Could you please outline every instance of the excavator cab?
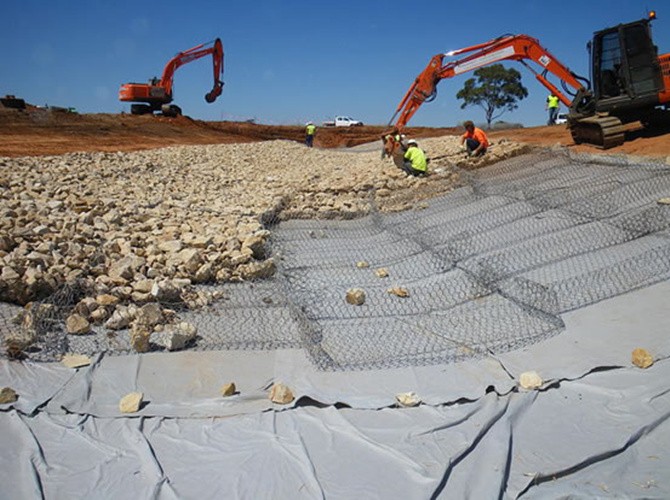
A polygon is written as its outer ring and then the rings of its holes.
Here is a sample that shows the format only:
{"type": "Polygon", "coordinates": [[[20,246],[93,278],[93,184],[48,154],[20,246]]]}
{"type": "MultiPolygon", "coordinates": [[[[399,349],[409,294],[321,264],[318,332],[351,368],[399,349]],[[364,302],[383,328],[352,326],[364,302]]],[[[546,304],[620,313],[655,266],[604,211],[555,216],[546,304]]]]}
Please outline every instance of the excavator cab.
{"type": "Polygon", "coordinates": [[[659,95],[664,88],[657,47],[653,44],[649,18],[630,23],[618,25],[595,33],[591,44],[592,76],[594,97],[597,111],[617,116],[623,123],[639,119],[641,108],[656,106],[659,102],[659,95]]]}
{"type": "Polygon", "coordinates": [[[658,50],[653,42],[650,22],[656,17],[651,15],[646,19],[619,25],[596,32],[590,44],[592,93],[588,100],[587,112],[580,112],[577,100],[573,101],[568,122],[574,142],[578,144],[583,142],[605,149],[623,144],[625,138],[626,124],[638,121],[647,128],[665,127],[670,124],[670,113],[667,108],[670,101],[670,54],[658,55],[658,50]]]}

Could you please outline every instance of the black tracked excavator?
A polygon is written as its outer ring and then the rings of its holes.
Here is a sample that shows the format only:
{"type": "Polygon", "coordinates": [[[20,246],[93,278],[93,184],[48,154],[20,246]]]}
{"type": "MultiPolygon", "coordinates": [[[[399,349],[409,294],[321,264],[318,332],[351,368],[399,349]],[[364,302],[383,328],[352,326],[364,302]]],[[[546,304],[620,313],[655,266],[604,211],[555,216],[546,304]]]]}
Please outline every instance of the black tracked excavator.
{"type": "Polygon", "coordinates": [[[659,55],[651,34],[651,23],[657,16],[652,10],[647,18],[597,31],[588,45],[591,57],[590,80],[573,73],[535,39],[525,35],[507,35],[476,45],[434,56],[424,70],[417,77],[401,101],[388,126],[398,116],[393,128],[382,136],[385,154],[393,157],[401,146],[397,138],[422,103],[432,101],[436,96],[436,85],[444,78],[450,78],[478,68],[505,60],[517,61],[533,73],[537,80],[558,97],[563,104],[568,107],[567,123],[575,144],[586,143],[604,149],[623,144],[626,124],[639,120],[645,128],[654,129],[670,126],[670,53],[659,55]],[[468,54],[445,64],[444,57],[468,54]],[[549,79],[550,75],[559,79],[562,91],[549,79]]]}

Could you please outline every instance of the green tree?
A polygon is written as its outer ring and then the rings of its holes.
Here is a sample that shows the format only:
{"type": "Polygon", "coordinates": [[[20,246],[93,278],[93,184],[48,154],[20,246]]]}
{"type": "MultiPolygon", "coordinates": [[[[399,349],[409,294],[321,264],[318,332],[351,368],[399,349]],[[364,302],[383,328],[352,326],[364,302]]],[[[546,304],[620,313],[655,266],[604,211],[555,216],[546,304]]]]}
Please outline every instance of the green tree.
{"type": "Polygon", "coordinates": [[[513,68],[507,69],[500,63],[486,67],[482,67],[474,71],[475,78],[468,79],[461,90],[457,93],[456,97],[463,100],[462,109],[472,105],[477,105],[483,108],[486,115],[487,127],[490,128],[492,121],[508,111],[512,111],[518,107],[517,102],[528,96],[528,91],[521,83],[521,74],[513,68]]]}

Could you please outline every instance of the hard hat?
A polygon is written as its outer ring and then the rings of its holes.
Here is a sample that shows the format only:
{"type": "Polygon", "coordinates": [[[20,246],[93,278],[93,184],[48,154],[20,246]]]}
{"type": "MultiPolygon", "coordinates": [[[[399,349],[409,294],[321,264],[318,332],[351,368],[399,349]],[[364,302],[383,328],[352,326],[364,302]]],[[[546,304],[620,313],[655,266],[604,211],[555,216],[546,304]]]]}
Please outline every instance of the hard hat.
{"type": "Polygon", "coordinates": [[[313,122],[309,121],[305,124],[308,125],[312,125],[312,123],[313,122]]]}
{"type": "Polygon", "coordinates": [[[409,145],[411,144],[418,145],[417,141],[413,139],[411,139],[406,143],[409,145]]]}

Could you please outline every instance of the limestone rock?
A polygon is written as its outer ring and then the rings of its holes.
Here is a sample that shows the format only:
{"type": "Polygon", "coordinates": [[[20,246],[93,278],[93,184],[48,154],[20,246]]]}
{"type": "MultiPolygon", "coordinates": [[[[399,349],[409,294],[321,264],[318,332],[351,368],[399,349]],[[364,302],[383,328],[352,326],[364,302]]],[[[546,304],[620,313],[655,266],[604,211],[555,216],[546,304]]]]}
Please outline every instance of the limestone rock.
{"type": "Polygon", "coordinates": [[[632,357],[631,362],[636,366],[644,369],[649,367],[653,365],[654,361],[652,355],[648,351],[643,348],[637,348],[632,351],[632,357]]]}
{"type": "Polygon", "coordinates": [[[149,279],[143,279],[133,283],[132,286],[134,291],[142,293],[150,293],[153,287],[154,281],[149,279]]]}
{"type": "Polygon", "coordinates": [[[95,299],[91,297],[86,297],[79,302],[74,308],[74,312],[77,313],[86,318],[90,318],[91,313],[97,309],[98,305],[95,299]]]}
{"type": "Polygon", "coordinates": [[[397,286],[395,287],[389,288],[387,291],[388,293],[402,298],[406,298],[410,295],[408,290],[406,288],[397,286]]]}
{"type": "Polygon", "coordinates": [[[151,290],[151,295],[157,300],[163,302],[179,302],[181,299],[182,288],[172,281],[166,280],[154,283],[151,290]]]}
{"type": "Polygon", "coordinates": [[[12,388],[8,387],[5,387],[0,390],[0,404],[7,404],[15,402],[18,400],[18,396],[16,392],[12,388]]]}
{"type": "Polygon", "coordinates": [[[12,239],[9,236],[5,235],[0,235],[0,251],[5,252],[6,252],[10,251],[13,247],[14,243],[12,239]]]}
{"type": "Polygon", "coordinates": [[[380,278],[384,278],[389,276],[389,274],[388,269],[384,268],[379,268],[375,270],[375,275],[380,278]]]}
{"type": "Polygon", "coordinates": [[[137,412],[140,408],[143,401],[143,393],[139,392],[131,392],[122,398],[119,403],[119,410],[123,413],[133,413],[137,412]]]}
{"type": "Polygon", "coordinates": [[[160,305],[156,303],[151,303],[147,304],[138,309],[135,321],[143,325],[152,327],[160,323],[164,320],[162,309],[160,305]]]}
{"type": "Polygon", "coordinates": [[[197,270],[194,277],[194,281],[197,283],[205,283],[211,281],[214,277],[213,265],[210,263],[205,263],[197,270]]]}
{"type": "Polygon", "coordinates": [[[113,295],[107,294],[100,294],[95,299],[96,303],[101,306],[112,306],[117,304],[120,302],[119,298],[113,295]]]}
{"type": "Polygon", "coordinates": [[[77,368],[87,366],[91,364],[91,360],[88,356],[79,354],[65,354],[61,360],[61,364],[69,368],[77,368]]]}
{"type": "Polygon", "coordinates": [[[101,323],[101,322],[106,320],[109,316],[109,314],[107,310],[103,307],[99,307],[92,312],[90,314],[90,318],[89,316],[90,321],[94,322],[95,323],[101,323]]]}
{"type": "Polygon", "coordinates": [[[123,306],[118,306],[115,310],[111,317],[105,322],[105,327],[112,330],[119,330],[128,327],[135,318],[136,310],[123,306]]]}
{"type": "Polygon", "coordinates": [[[144,353],[150,351],[150,346],[149,341],[152,333],[151,329],[145,325],[137,323],[133,323],[130,333],[130,343],[134,350],[139,353],[144,353]]]}
{"type": "Polygon", "coordinates": [[[167,349],[167,350],[172,351],[183,349],[190,342],[197,337],[197,328],[191,324],[186,322],[182,322],[177,325],[168,325],[161,331],[157,332],[152,335],[152,342],[167,349]]]}
{"type": "Polygon", "coordinates": [[[290,388],[282,383],[274,383],[270,391],[269,397],[272,402],[279,404],[288,404],[294,400],[294,396],[290,388]]]}
{"type": "Polygon", "coordinates": [[[242,242],[241,248],[243,249],[247,248],[251,250],[253,258],[260,260],[264,259],[266,256],[265,243],[265,239],[257,235],[254,235],[249,237],[242,242]]]}
{"type": "Polygon", "coordinates": [[[529,371],[521,374],[519,378],[519,384],[523,389],[532,390],[537,389],[541,387],[543,383],[542,379],[538,373],[534,371],[529,371]]]}
{"type": "Polygon", "coordinates": [[[357,288],[354,288],[347,290],[345,299],[347,303],[354,305],[361,305],[365,303],[366,295],[363,289],[357,288]]]}
{"type": "Polygon", "coordinates": [[[223,397],[227,397],[235,394],[236,392],[236,388],[235,383],[231,382],[225,384],[221,387],[220,392],[223,397]]]}
{"type": "Polygon", "coordinates": [[[9,283],[18,281],[22,276],[16,272],[12,267],[8,266],[4,266],[1,273],[0,277],[4,282],[9,283]]]}
{"type": "Polygon", "coordinates": [[[268,278],[274,275],[276,271],[276,265],[273,259],[269,259],[261,262],[251,262],[240,267],[241,277],[245,280],[251,280],[268,278]]]}
{"type": "Polygon", "coordinates": [[[396,394],[395,398],[398,403],[399,404],[404,407],[413,407],[419,405],[421,402],[421,400],[417,394],[413,392],[402,393],[396,394]]]}
{"type": "Polygon", "coordinates": [[[124,258],[112,264],[107,274],[112,278],[115,279],[129,280],[133,278],[134,274],[133,261],[129,258],[124,258]]]}
{"type": "Polygon", "coordinates": [[[183,242],[179,240],[171,240],[169,241],[163,241],[158,244],[158,248],[162,251],[168,253],[177,253],[182,250],[183,246],[183,242]]]}
{"type": "Polygon", "coordinates": [[[80,315],[75,313],[69,316],[66,320],[66,330],[68,334],[77,335],[82,335],[90,332],[90,324],[88,320],[80,315]]]}
{"type": "Polygon", "coordinates": [[[181,262],[184,267],[190,274],[194,274],[202,265],[204,263],[199,249],[193,248],[187,248],[182,250],[178,254],[178,258],[181,262]]]}

